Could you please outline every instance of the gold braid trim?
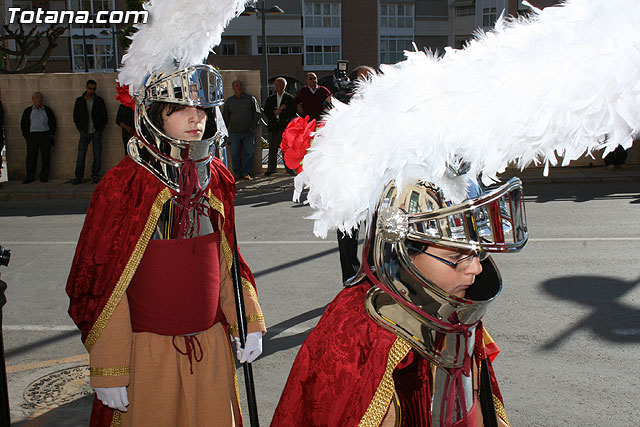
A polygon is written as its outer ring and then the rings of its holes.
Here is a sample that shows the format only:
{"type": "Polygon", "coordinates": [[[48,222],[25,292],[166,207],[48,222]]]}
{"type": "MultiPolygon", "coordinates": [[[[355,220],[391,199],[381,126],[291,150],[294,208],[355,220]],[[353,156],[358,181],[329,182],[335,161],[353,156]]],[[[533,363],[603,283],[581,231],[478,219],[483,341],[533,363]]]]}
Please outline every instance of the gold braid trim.
{"type": "MultiPolygon", "coordinates": [[[[233,253],[227,238],[224,228],[221,233],[221,244],[229,274],[232,274],[231,270],[233,262],[233,253]]],[[[223,229],[224,227],[224,220],[226,220],[223,202],[215,197],[209,189],[209,203],[212,208],[220,213],[223,218],[223,229]]],[[[248,279],[244,277],[241,277],[242,288],[252,297],[257,301],[257,293],[254,287],[248,279]]],[[[229,332],[232,333],[237,332],[237,325],[232,325],[229,328],[229,332]],[[235,330],[231,328],[235,326],[235,330]]]]}
{"type": "Polygon", "coordinates": [[[510,426],[503,403],[501,402],[499,398],[494,395],[493,396],[494,405],[496,412],[496,414],[509,426],[510,426]]]}
{"type": "Polygon", "coordinates": [[[219,212],[223,219],[222,223],[221,240],[222,251],[224,252],[225,260],[230,274],[233,261],[233,254],[224,231],[224,223],[226,219],[223,202],[216,198],[213,194],[209,189],[209,203],[211,207],[215,210],[219,212]]]}
{"type": "Polygon", "coordinates": [[[231,355],[230,364],[233,371],[234,384],[235,388],[236,398],[236,403],[238,408],[238,412],[240,417],[239,423],[235,424],[240,425],[244,424],[241,421],[243,420],[242,407],[240,404],[240,395],[237,374],[236,366],[234,356],[235,358],[233,347],[233,343],[230,343],[229,349],[231,355]]]}
{"type": "Polygon", "coordinates": [[[110,368],[90,368],[90,376],[98,376],[107,377],[127,375],[130,373],[130,366],[123,366],[122,367],[110,368]]]}
{"type": "Polygon", "coordinates": [[[242,284],[242,288],[252,297],[257,301],[258,297],[256,291],[253,286],[248,280],[243,277],[241,279],[242,284]]]}
{"type": "Polygon", "coordinates": [[[392,374],[395,368],[405,357],[411,349],[410,345],[405,341],[398,337],[390,349],[384,374],[372,399],[364,415],[359,423],[359,427],[378,427],[381,423],[387,411],[393,397],[395,390],[395,386],[392,374]]]}
{"type": "Polygon", "coordinates": [[[143,231],[140,236],[132,254],[127,263],[119,279],[106,304],[88,335],[84,343],[89,353],[106,326],[106,325],[129,285],[137,269],[146,249],[147,245],[153,234],[164,203],[171,198],[171,193],[169,189],[165,187],[157,196],[152,206],[146,223],[143,231]]]}
{"type": "MultiPolygon", "coordinates": [[[[257,313],[259,314],[255,314],[247,315],[246,318],[247,323],[264,322],[264,315],[261,313],[257,313]]],[[[228,326],[228,331],[230,334],[234,334],[238,332],[239,328],[238,323],[235,323],[228,326]]]]}
{"type": "Polygon", "coordinates": [[[111,427],[120,427],[121,425],[121,412],[117,410],[114,410],[113,413],[112,420],[110,426],[111,427]]]}

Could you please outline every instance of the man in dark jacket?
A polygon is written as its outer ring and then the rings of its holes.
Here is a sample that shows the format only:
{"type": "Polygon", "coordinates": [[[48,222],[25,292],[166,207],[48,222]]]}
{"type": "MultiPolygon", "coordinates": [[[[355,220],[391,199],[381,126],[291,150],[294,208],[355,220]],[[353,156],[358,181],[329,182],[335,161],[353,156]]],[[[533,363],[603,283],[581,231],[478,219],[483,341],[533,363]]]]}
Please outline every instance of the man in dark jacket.
{"type": "MultiPolygon", "coordinates": [[[[287,125],[296,114],[296,109],[295,98],[290,94],[285,91],[287,81],[282,77],[278,77],[274,83],[275,93],[267,98],[264,107],[264,111],[267,118],[267,125],[269,133],[269,148],[268,167],[265,175],[270,175],[276,172],[277,156],[281,141],[283,132],[287,125]]],[[[295,175],[295,171],[285,167],[290,174],[295,175]]]]}
{"type": "Polygon", "coordinates": [[[97,84],[94,80],[88,80],[86,84],[86,90],[81,96],[76,99],[73,114],[74,123],[80,134],[80,138],[78,146],[78,154],[76,164],[74,184],[80,184],[83,178],[86,154],[89,143],[93,142],[92,182],[97,183],[100,178],[102,138],[102,132],[107,123],[107,112],[104,99],[96,94],[97,84]]]}
{"type": "Polygon", "coordinates": [[[35,91],[32,96],[33,105],[26,108],[23,113],[21,119],[21,131],[27,143],[26,168],[26,175],[23,183],[27,184],[34,181],[39,149],[42,159],[40,178],[41,182],[47,182],[50,171],[50,158],[51,148],[54,143],[54,136],[56,128],[56,120],[53,111],[47,106],[43,105],[43,96],[41,92],[35,91]]]}

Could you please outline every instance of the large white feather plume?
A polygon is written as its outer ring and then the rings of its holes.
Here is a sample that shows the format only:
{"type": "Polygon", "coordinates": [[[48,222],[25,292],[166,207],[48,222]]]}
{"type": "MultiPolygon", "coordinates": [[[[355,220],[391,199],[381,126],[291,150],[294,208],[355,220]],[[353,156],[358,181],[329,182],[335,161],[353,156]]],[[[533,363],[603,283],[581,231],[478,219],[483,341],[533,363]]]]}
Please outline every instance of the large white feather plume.
{"type": "Polygon", "coordinates": [[[325,126],[318,131],[303,164],[304,170],[296,179],[297,188],[309,187],[308,200],[314,210],[314,233],[323,238],[331,228],[349,229],[365,218],[376,202],[385,183],[394,178],[401,184],[410,178],[427,179],[442,187],[448,197],[460,200],[465,188],[446,174],[447,163],[467,162],[472,176],[481,174],[485,184],[494,182],[511,162],[522,168],[533,162],[555,165],[559,156],[563,166],[591,151],[603,149],[605,155],[619,144],[628,149],[640,123],[640,0],[570,0],[564,6],[535,11],[533,18],[510,22],[500,19],[494,31],[480,35],[463,50],[448,50],[442,59],[423,52],[408,53],[408,59],[396,65],[382,67],[383,73],[362,84],[349,105],[339,104],[328,114],[325,126]]]}
{"type": "Polygon", "coordinates": [[[118,81],[123,85],[129,85],[132,94],[141,86],[146,76],[157,71],[173,71],[204,62],[212,48],[220,43],[222,33],[228,22],[242,12],[245,4],[254,0],[152,0],[144,4],[144,8],[150,13],[146,24],[136,24],[137,32],[133,34],[131,44],[126,55],[123,56],[123,66],[119,71],[118,81]]]}

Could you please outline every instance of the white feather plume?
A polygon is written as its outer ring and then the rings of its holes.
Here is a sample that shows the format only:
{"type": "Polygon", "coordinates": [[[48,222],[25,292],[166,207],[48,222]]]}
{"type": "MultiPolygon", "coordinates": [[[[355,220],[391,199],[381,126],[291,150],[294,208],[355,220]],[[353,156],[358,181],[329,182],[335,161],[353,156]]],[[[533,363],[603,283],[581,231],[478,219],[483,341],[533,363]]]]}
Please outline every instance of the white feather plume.
{"type": "Polygon", "coordinates": [[[123,67],[119,69],[118,81],[123,85],[129,85],[131,95],[141,86],[146,76],[157,71],[172,71],[203,63],[211,50],[220,43],[222,32],[231,19],[242,13],[245,4],[254,0],[152,0],[144,4],[144,8],[150,13],[146,24],[136,24],[137,32],[133,34],[131,44],[126,55],[123,56],[123,67]]]}
{"type": "Polygon", "coordinates": [[[553,7],[538,11],[531,18],[508,22],[501,18],[492,32],[480,34],[463,50],[448,50],[442,59],[425,52],[407,52],[407,60],[391,66],[382,66],[383,73],[362,84],[349,105],[340,104],[328,113],[325,126],[318,131],[303,164],[304,170],[296,179],[296,188],[309,187],[308,200],[314,210],[314,233],[323,238],[332,227],[348,230],[364,219],[375,204],[386,182],[394,178],[401,184],[411,178],[427,179],[442,187],[448,197],[460,200],[464,188],[445,174],[447,163],[463,160],[469,164],[472,177],[481,174],[485,184],[497,181],[498,175],[511,163],[523,168],[533,162],[556,165],[558,155],[564,165],[592,151],[604,149],[604,155],[619,145],[629,148],[640,124],[640,0],[571,0],[561,7],[553,7]]]}

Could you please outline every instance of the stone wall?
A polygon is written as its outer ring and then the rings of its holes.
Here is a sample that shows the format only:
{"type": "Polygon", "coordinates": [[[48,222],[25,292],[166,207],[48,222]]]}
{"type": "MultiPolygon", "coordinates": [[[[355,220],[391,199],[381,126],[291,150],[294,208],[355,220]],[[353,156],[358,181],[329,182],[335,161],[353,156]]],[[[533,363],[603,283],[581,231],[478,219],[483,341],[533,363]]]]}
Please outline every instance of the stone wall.
{"type": "MultiPolygon", "coordinates": [[[[50,179],[59,179],[72,180],[74,175],[79,135],[73,123],[73,108],[75,99],[83,93],[88,79],[97,81],[97,94],[104,98],[108,112],[108,123],[103,134],[102,163],[101,176],[124,157],[124,151],[120,128],[114,123],[119,103],[115,98],[115,73],[49,73],[43,74],[4,75],[0,79],[0,96],[4,109],[4,127],[7,149],[7,165],[9,180],[22,180],[25,176],[26,143],[20,131],[20,118],[25,108],[32,105],[31,98],[33,91],[43,92],[44,104],[52,108],[56,116],[57,129],[51,155],[51,170],[50,179]]],[[[233,95],[232,82],[238,78],[244,82],[246,92],[254,95],[260,102],[260,70],[243,70],[241,71],[222,71],[225,97],[233,95]]],[[[254,163],[254,173],[261,173],[261,146],[257,142],[254,163]]],[[[89,177],[93,158],[91,145],[86,156],[85,177],[89,177]]],[[[40,172],[40,158],[36,175],[40,172]]],[[[259,141],[260,130],[255,138],[259,141]]]]}
{"type": "MultiPolygon", "coordinates": [[[[114,123],[119,104],[115,97],[115,73],[85,74],[81,73],[3,75],[0,79],[0,93],[5,113],[4,124],[7,147],[7,163],[9,180],[24,180],[25,172],[26,144],[20,130],[20,120],[23,110],[31,104],[32,93],[37,90],[43,93],[45,104],[51,107],[56,115],[58,127],[53,149],[50,179],[73,179],[77,154],[77,147],[79,135],[73,123],[72,115],[75,98],[84,92],[87,79],[95,79],[98,84],[97,94],[104,98],[108,109],[109,121],[103,134],[102,175],[122,159],[124,152],[120,128],[114,123]]],[[[233,95],[232,82],[237,79],[243,81],[246,92],[255,96],[262,106],[263,102],[260,98],[260,70],[222,70],[225,98],[233,95]]],[[[256,134],[254,164],[254,175],[262,173],[260,134],[260,128],[256,134]]],[[[572,166],[604,165],[600,153],[595,153],[595,159],[584,157],[572,163],[572,166]]],[[[640,164],[640,145],[636,142],[629,151],[627,164],[640,164]]],[[[92,159],[92,147],[89,147],[86,160],[85,175],[89,175],[92,159]]]]}

